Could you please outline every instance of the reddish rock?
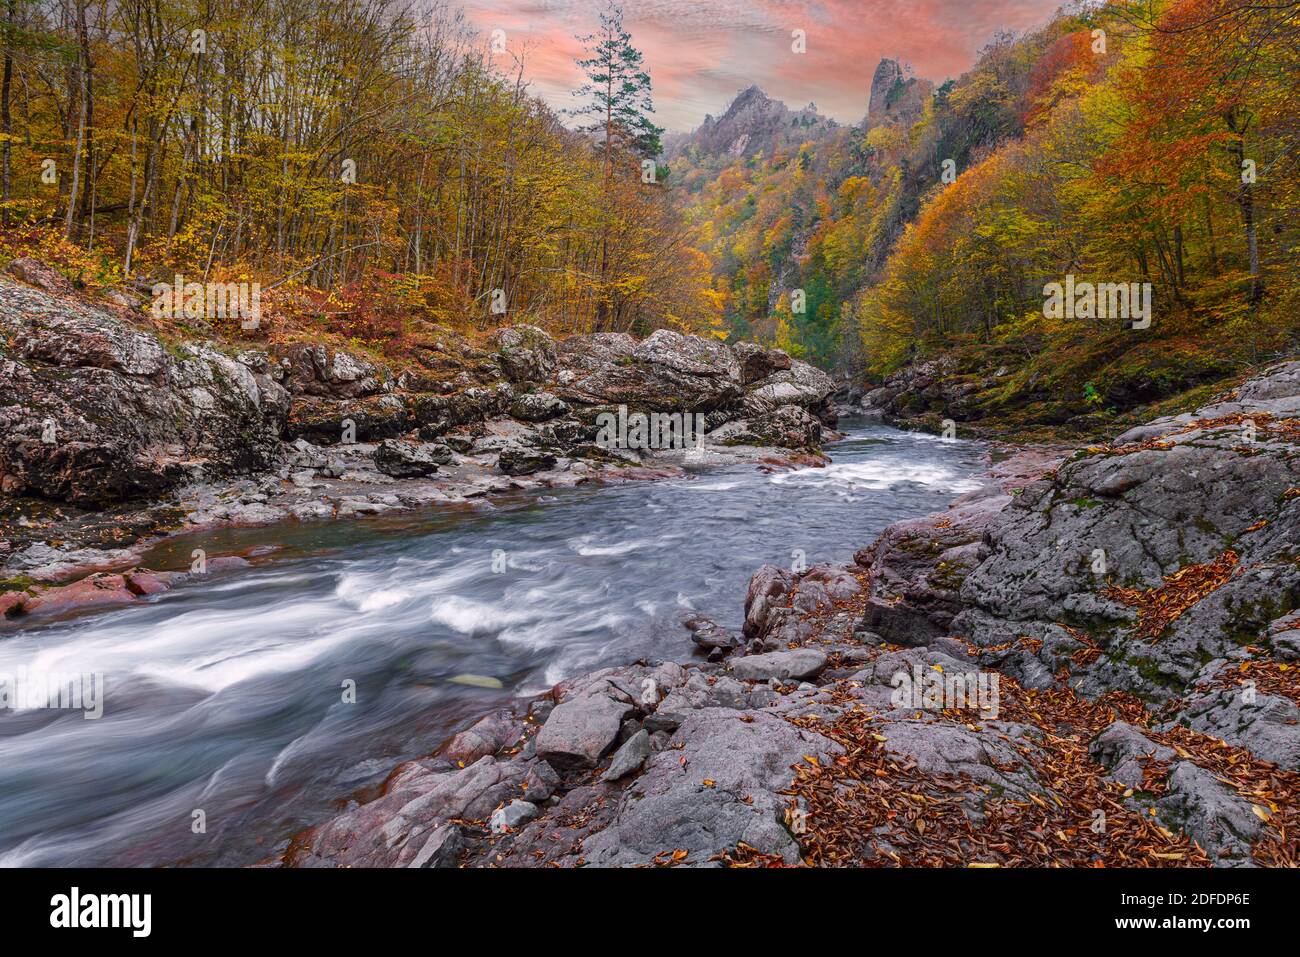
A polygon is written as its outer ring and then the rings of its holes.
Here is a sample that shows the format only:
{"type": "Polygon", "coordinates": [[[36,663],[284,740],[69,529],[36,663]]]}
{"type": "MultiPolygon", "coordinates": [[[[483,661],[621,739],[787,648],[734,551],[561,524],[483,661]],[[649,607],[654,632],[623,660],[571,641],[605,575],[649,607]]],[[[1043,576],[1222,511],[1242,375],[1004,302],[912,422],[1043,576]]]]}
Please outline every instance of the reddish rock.
{"type": "Polygon", "coordinates": [[[25,592],[19,591],[0,592],[0,618],[7,618],[16,617],[24,612],[24,605],[28,596],[25,592]]]}
{"type": "Polygon", "coordinates": [[[156,594],[167,590],[170,586],[170,576],[166,573],[157,573],[147,569],[133,569],[125,574],[126,587],[136,596],[144,596],[156,594]]]}
{"type": "Polygon", "coordinates": [[[72,295],[75,291],[72,283],[54,268],[31,257],[21,257],[12,261],[6,268],[6,272],[20,280],[48,292],[60,295],[72,295]]]}
{"type": "Polygon", "coordinates": [[[124,604],[135,600],[135,596],[127,586],[125,577],[120,574],[107,574],[97,573],[70,584],[40,589],[35,596],[29,598],[24,605],[24,612],[46,614],[90,608],[110,604],[124,604]]]}
{"type": "Polygon", "coordinates": [[[484,717],[470,728],[455,735],[443,751],[443,756],[468,766],[484,756],[495,755],[502,749],[517,742],[523,734],[523,723],[506,709],[484,717]]]}

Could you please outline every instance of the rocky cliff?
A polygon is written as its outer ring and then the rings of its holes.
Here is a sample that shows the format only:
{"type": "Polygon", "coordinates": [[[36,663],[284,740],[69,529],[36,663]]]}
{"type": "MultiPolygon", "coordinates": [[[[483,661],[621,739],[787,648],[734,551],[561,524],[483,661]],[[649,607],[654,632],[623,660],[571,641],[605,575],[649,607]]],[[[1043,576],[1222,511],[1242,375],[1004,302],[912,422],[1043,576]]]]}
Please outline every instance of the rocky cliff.
{"type": "Polygon", "coordinates": [[[799,110],[791,110],[783,103],[768,96],[758,86],[751,86],[736,97],[720,117],[707,116],[699,128],[685,136],[669,140],[667,154],[669,160],[691,148],[706,156],[750,157],[761,151],[769,156],[781,145],[798,144],[837,127],[835,122],[821,115],[813,103],[799,110]]]}
{"type": "Polygon", "coordinates": [[[885,58],[881,60],[874,71],[870,89],[867,113],[861,125],[868,129],[888,123],[909,126],[919,118],[934,89],[932,82],[911,75],[910,69],[896,59],[885,58]]]}
{"type": "Polygon", "coordinates": [[[487,350],[447,337],[417,351],[418,363],[397,371],[366,355],[301,341],[265,350],[235,350],[216,342],[166,342],[128,312],[91,304],[63,289],[41,289],[0,277],[0,577],[56,578],[80,567],[121,566],[148,537],[187,527],[323,519],[458,501],[499,490],[663,473],[688,463],[814,455],[836,416],[828,401],[834,385],[824,373],[781,352],[660,330],[642,340],[623,334],[580,335],[559,342],[530,325],[502,329],[487,350]],[[691,433],[623,443],[602,441],[601,422],[654,414],[700,427],[691,433]]]}

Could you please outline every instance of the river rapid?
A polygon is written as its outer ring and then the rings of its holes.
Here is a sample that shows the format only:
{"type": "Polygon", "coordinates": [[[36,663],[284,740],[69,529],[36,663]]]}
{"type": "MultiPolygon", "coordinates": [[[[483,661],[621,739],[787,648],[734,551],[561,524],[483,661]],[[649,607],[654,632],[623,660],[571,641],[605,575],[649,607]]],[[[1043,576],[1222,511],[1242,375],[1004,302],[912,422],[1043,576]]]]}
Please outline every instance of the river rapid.
{"type": "Polygon", "coordinates": [[[444,508],[373,519],[217,531],[168,540],[140,562],[151,568],[186,570],[195,547],[215,556],[264,551],[251,567],[212,573],[126,609],[0,631],[0,672],[103,674],[104,716],[90,721],[70,710],[0,710],[0,865],[244,865],[276,853],[292,834],[373,792],[399,761],[427,754],[482,713],[543,692],[562,678],[642,658],[684,660],[694,652],[682,620],[696,613],[739,629],[746,583],[759,564],[848,560],[893,521],[930,513],[982,483],[983,447],[848,421],[846,438],[827,447],[830,466],[767,474],[750,465],[708,468],[683,478],[518,494],[465,510],[444,508]]]}

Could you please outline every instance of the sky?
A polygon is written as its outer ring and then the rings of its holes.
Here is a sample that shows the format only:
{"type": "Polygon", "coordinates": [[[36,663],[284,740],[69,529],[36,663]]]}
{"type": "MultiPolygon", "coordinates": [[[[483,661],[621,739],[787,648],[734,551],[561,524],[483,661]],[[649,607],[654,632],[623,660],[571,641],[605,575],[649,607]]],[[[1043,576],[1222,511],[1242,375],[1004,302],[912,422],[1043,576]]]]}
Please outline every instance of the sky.
{"type": "MultiPolygon", "coordinates": [[[[917,75],[937,81],[957,77],[974,63],[977,53],[1000,27],[1019,33],[1044,24],[1064,0],[623,0],[624,22],[651,73],[657,123],[671,132],[695,129],[707,114],[720,115],[735,94],[753,84],[795,109],[814,101],[821,112],[843,123],[856,123],[865,116],[872,72],[882,56],[909,62],[917,75]],[[792,30],[804,30],[806,53],[792,52],[792,30]]],[[[574,61],[583,51],[575,35],[593,33],[604,0],[459,0],[470,21],[486,36],[502,29],[509,54],[524,57],[524,75],[532,91],[559,110],[575,104],[571,94],[583,81],[574,61]]]]}

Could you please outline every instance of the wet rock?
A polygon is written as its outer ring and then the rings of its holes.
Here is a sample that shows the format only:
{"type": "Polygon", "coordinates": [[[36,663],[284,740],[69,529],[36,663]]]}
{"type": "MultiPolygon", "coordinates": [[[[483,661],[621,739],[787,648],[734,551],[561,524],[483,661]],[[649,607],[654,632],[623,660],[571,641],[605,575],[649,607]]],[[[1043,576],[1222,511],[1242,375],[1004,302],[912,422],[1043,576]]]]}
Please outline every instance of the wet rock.
{"type": "Polygon", "coordinates": [[[691,636],[694,643],[707,651],[735,649],[743,644],[742,639],[732,632],[710,623],[709,625],[693,631],[691,636]]]}
{"type": "Polygon", "coordinates": [[[749,638],[760,638],[765,634],[769,626],[772,611],[791,590],[796,580],[793,574],[777,566],[763,565],[751,578],[746,595],[743,634],[749,638]]]}
{"type": "Polygon", "coordinates": [[[95,573],[68,584],[42,587],[38,586],[28,592],[4,593],[19,596],[18,600],[10,599],[5,617],[38,614],[45,616],[93,610],[109,606],[129,604],[141,598],[157,594],[170,588],[172,575],[166,573],[154,572],[147,569],[133,569],[122,574],[95,573]]]}
{"type": "Polygon", "coordinates": [[[523,723],[508,710],[500,710],[481,719],[468,729],[455,735],[442,751],[443,756],[454,762],[470,764],[485,756],[493,755],[518,741],[523,734],[523,723]]]}
{"type": "Polygon", "coordinates": [[[435,772],[415,762],[396,771],[384,796],[339,815],[302,835],[285,855],[285,862],[297,866],[406,866],[419,858],[431,834],[451,819],[484,821],[502,802],[514,796],[526,772],[522,765],[486,757],[467,767],[453,772],[435,772]]]}

